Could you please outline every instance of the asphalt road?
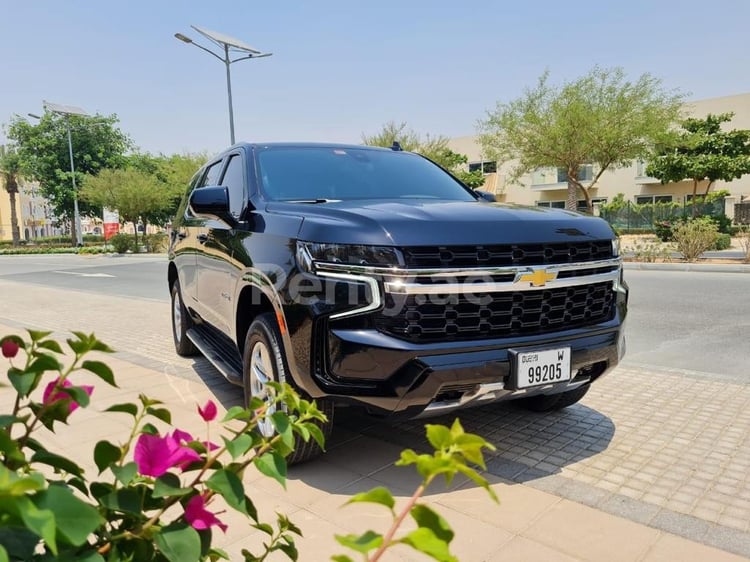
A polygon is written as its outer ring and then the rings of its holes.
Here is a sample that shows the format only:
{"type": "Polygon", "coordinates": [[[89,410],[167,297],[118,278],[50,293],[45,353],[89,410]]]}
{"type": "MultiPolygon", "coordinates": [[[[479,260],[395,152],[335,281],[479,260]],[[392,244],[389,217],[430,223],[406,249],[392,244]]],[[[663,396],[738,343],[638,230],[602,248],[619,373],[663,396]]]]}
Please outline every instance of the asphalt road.
{"type": "MultiPolygon", "coordinates": [[[[627,334],[628,347],[625,362],[631,365],[687,370],[713,377],[728,377],[745,381],[749,379],[750,349],[750,278],[744,273],[724,273],[628,270],[625,275],[631,289],[627,334]]],[[[0,277],[11,281],[48,286],[56,288],[162,301],[169,301],[166,286],[166,259],[162,256],[0,256],[0,277]]]]}

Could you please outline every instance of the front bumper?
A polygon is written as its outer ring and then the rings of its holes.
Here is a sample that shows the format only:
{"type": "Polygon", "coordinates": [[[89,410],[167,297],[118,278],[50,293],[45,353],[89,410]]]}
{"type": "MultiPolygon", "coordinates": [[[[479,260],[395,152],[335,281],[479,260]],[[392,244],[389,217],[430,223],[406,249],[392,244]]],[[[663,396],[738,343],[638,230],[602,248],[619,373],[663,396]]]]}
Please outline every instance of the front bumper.
{"type": "Polygon", "coordinates": [[[374,330],[348,330],[326,329],[323,345],[313,346],[325,355],[315,362],[320,367],[313,376],[316,384],[328,396],[339,401],[365,405],[373,414],[411,418],[442,414],[460,408],[537,394],[552,394],[566,391],[599,378],[617,365],[625,350],[623,324],[617,319],[604,325],[550,335],[489,341],[417,345],[388,336],[374,330]],[[519,390],[513,388],[513,352],[560,348],[571,347],[571,380],[519,390]]]}

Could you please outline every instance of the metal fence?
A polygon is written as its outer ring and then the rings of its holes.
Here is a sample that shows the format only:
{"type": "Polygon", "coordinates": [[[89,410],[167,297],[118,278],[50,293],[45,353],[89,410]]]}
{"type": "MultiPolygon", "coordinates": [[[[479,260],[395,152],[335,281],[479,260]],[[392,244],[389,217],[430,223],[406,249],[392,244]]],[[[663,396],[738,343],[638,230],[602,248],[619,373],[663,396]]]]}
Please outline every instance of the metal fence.
{"type": "Polygon", "coordinates": [[[734,219],[736,223],[746,225],[750,225],[750,202],[742,202],[744,203],[735,204],[734,209],[734,219]]]}
{"type": "MultiPolygon", "coordinates": [[[[603,207],[599,215],[620,231],[637,230],[653,230],[656,222],[667,221],[685,216],[693,216],[693,206],[690,202],[684,203],[667,203],[637,204],[627,201],[622,207],[614,208],[603,207]]],[[[719,216],[724,215],[724,199],[719,199],[711,202],[696,202],[695,216],[719,216]]]]}

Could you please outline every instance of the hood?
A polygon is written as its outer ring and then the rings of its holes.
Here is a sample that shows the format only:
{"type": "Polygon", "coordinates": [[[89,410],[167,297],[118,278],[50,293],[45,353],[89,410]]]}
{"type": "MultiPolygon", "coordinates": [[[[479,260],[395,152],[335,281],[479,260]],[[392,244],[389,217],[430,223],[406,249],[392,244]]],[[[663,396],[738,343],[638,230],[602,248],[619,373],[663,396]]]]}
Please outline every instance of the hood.
{"type": "Polygon", "coordinates": [[[304,218],[297,237],[301,240],[321,242],[397,246],[529,243],[613,238],[614,234],[607,222],[601,219],[563,210],[474,201],[436,201],[420,199],[400,199],[396,200],[355,200],[313,204],[274,202],[267,204],[267,212],[300,216],[304,218]]]}

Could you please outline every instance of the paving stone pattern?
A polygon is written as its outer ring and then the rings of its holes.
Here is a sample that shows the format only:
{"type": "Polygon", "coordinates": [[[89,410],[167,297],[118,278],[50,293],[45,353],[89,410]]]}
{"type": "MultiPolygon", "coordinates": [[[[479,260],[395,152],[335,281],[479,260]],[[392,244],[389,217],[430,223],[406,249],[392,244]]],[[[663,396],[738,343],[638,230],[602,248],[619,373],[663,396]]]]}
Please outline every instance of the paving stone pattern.
{"type": "MultiPolygon", "coordinates": [[[[522,483],[648,525],[750,557],[750,386],[682,372],[624,366],[598,382],[580,404],[554,414],[531,414],[512,404],[494,405],[462,411],[460,417],[465,428],[490,440],[498,449],[489,457],[488,472],[508,480],[522,483]]],[[[185,359],[175,356],[171,339],[168,303],[26,286],[0,279],[0,294],[13,296],[0,302],[0,323],[19,328],[26,326],[63,333],[73,330],[91,331],[118,350],[121,359],[170,375],[206,382],[226,407],[242,400],[237,388],[225,382],[204,359],[185,359]]],[[[347,428],[402,446],[424,449],[423,420],[393,424],[377,422],[345,409],[340,417],[347,428]]],[[[440,423],[451,423],[454,415],[433,420],[440,423]]]]}

